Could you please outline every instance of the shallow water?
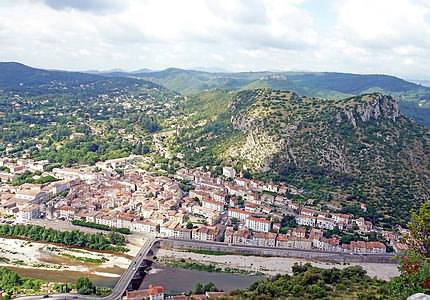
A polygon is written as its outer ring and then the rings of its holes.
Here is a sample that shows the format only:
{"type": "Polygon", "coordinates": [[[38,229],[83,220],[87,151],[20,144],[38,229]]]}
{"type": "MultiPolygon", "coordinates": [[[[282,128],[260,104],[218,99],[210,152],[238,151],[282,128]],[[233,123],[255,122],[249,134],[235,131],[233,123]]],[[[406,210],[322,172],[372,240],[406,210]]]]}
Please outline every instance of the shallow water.
{"type": "Polygon", "coordinates": [[[163,286],[169,293],[181,293],[191,291],[197,282],[205,284],[206,283],[213,282],[217,287],[217,288],[225,291],[229,291],[246,288],[256,281],[263,279],[265,278],[262,276],[254,276],[238,274],[208,272],[167,267],[156,264],[154,264],[151,271],[145,278],[141,285],[141,289],[147,288],[148,284],[155,284],[163,286]]]}

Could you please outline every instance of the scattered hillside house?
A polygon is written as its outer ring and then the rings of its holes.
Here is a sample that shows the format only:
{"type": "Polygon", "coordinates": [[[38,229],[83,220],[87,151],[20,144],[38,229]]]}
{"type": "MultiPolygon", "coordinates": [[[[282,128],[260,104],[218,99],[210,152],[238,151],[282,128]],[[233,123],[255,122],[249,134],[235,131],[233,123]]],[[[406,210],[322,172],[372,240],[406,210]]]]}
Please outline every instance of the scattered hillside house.
{"type": "Polygon", "coordinates": [[[210,241],[214,241],[216,240],[219,233],[219,229],[215,226],[211,227],[207,226],[201,226],[200,228],[194,229],[192,231],[192,239],[195,240],[210,241]]]}
{"type": "Polygon", "coordinates": [[[251,216],[251,213],[247,211],[237,208],[229,208],[228,211],[228,217],[233,218],[235,218],[241,221],[245,221],[247,218],[251,216]]]}
{"type": "Polygon", "coordinates": [[[348,214],[333,214],[332,217],[337,224],[343,223],[344,224],[348,224],[349,222],[352,217],[352,215],[348,214]]]}
{"type": "Polygon", "coordinates": [[[317,217],[315,226],[324,229],[331,230],[335,228],[336,227],[336,223],[333,219],[325,217],[317,217]]]}
{"type": "Polygon", "coordinates": [[[161,286],[153,285],[149,285],[147,289],[132,291],[128,291],[127,290],[126,295],[123,299],[130,300],[164,300],[164,295],[165,289],[161,286]]]}
{"type": "Polygon", "coordinates": [[[271,221],[269,221],[263,218],[252,217],[248,217],[245,221],[245,226],[254,231],[269,232],[271,229],[272,225],[271,221]]]}
{"type": "Polygon", "coordinates": [[[209,197],[203,197],[205,198],[201,199],[202,207],[210,210],[214,210],[220,212],[224,211],[224,202],[222,202],[208,198],[209,197]]]}
{"type": "Polygon", "coordinates": [[[367,221],[362,217],[359,218],[354,220],[354,222],[357,226],[361,232],[368,232],[372,230],[373,226],[372,222],[368,221],[367,221]]]}
{"type": "Polygon", "coordinates": [[[228,178],[235,178],[236,174],[236,172],[234,168],[230,167],[223,167],[223,176],[227,177],[228,178]]]}
{"type": "Polygon", "coordinates": [[[361,254],[370,254],[385,253],[386,251],[386,247],[383,243],[375,241],[374,242],[358,241],[351,241],[351,243],[349,244],[343,244],[342,247],[345,252],[349,252],[361,254]]]}
{"type": "Polygon", "coordinates": [[[320,211],[303,207],[300,211],[301,216],[302,215],[309,216],[322,217],[326,217],[326,214],[320,211]]]}
{"type": "Polygon", "coordinates": [[[298,225],[314,227],[316,223],[316,217],[304,215],[299,215],[296,217],[296,221],[298,225]]]}

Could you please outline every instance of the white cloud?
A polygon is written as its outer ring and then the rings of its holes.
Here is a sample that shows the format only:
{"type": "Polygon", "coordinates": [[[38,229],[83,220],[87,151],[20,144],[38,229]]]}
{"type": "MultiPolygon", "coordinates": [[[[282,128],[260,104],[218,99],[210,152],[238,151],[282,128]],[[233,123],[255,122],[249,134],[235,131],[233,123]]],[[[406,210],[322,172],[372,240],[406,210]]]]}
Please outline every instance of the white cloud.
{"type": "Polygon", "coordinates": [[[13,60],[41,67],[75,69],[107,69],[119,67],[127,69],[152,68],[177,67],[213,67],[238,70],[291,69],[380,73],[414,76],[424,76],[429,73],[430,47],[429,1],[422,0],[330,0],[332,15],[322,16],[331,20],[332,27],[320,26],[317,22],[323,18],[312,6],[313,0],[71,0],[5,0],[0,2],[0,59],[13,60]]]}

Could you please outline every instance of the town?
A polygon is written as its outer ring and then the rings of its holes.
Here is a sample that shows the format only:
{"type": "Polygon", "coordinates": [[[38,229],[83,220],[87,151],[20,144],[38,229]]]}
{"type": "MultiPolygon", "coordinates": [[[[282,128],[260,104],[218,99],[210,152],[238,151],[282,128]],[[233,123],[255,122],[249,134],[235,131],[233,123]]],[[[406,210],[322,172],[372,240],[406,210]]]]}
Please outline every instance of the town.
{"type": "MultiPolygon", "coordinates": [[[[48,161],[36,161],[29,159],[0,158],[0,198],[2,222],[25,223],[40,219],[48,221],[59,220],[82,226],[98,225],[165,238],[223,242],[234,245],[245,245],[366,254],[404,251],[408,248],[400,242],[402,236],[408,235],[408,230],[399,227],[394,231],[383,230],[364,218],[338,212],[333,207],[329,210],[321,210],[306,199],[305,192],[293,186],[244,178],[231,167],[223,167],[221,176],[214,176],[200,169],[179,169],[173,176],[157,175],[137,167],[137,163],[146,158],[136,155],[98,162],[93,166],[83,166],[79,168],[57,168],[47,171],[48,161]],[[359,239],[342,239],[346,232],[348,237],[359,237],[359,239]]],[[[366,205],[361,202],[360,209],[366,211],[366,205]]]]}

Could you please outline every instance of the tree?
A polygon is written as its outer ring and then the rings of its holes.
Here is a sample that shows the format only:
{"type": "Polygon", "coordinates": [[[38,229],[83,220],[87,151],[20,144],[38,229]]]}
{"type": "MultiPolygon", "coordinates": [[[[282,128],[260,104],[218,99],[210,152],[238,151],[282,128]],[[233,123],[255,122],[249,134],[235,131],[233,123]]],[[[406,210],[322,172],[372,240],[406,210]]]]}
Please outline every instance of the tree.
{"type": "Polygon", "coordinates": [[[93,284],[89,279],[89,278],[80,277],[79,279],[78,277],[76,284],[76,288],[78,293],[84,295],[89,295],[95,292],[95,288],[93,284]]]}
{"type": "Polygon", "coordinates": [[[193,289],[193,294],[203,294],[204,292],[203,285],[199,282],[197,283],[196,283],[193,289]]]}
{"type": "Polygon", "coordinates": [[[390,280],[390,290],[392,295],[399,299],[405,299],[415,293],[430,293],[430,201],[427,202],[423,203],[418,212],[413,212],[408,226],[411,233],[411,237],[407,242],[410,248],[402,258],[399,268],[401,275],[390,280]]]}
{"type": "Polygon", "coordinates": [[[412,239],[408,241],[410,246],[418,252],[423,254],[425,257],[430,258],[430,200],[424,203],[420,208],[418,213],[413,211],[411,218],[411,222],[409,224],[409,228],[411,232],[412,239]]]}

